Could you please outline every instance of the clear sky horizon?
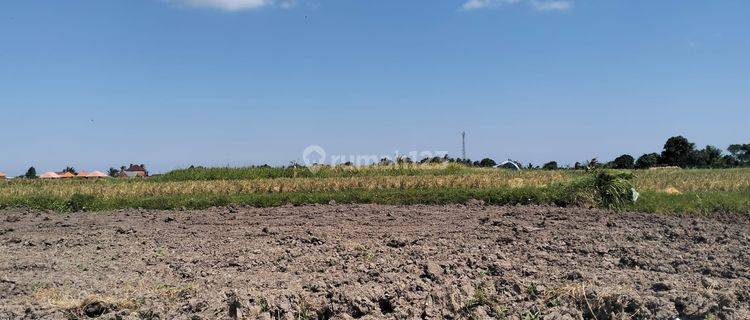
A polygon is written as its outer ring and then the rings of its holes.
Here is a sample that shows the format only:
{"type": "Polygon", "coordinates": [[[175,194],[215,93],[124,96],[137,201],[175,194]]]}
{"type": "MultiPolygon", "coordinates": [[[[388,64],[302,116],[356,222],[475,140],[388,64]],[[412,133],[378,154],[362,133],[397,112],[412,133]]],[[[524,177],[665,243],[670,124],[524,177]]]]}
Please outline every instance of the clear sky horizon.
{"type": "Polygon", "coordinates": [[[596,157],[605,162],[625,152],[636,157],[646,152],[659,152],[668,137],[681,134],[702,147],[709,144],[725,149],[731,143],[750,143],[750,2],[745,0],[712,1],[592,0],[461,0],[451,1],[269,0],[77,0],[55,1],[27,0],[0,3],[0,171],[19,176],[31,165],[40,172],[72,167],[87,171],[143,162],[155,173],[192,165],[219,166],[282,165],[301,160],[303,150],[310,145],[320,145],[330,154],[365,155],[415,151],[446,151],[453,156],[460,156],[460,131],[467,131],[467,153],[470,158],[512,159],[540,164],[553,159],[564,165],[596,157]]]}

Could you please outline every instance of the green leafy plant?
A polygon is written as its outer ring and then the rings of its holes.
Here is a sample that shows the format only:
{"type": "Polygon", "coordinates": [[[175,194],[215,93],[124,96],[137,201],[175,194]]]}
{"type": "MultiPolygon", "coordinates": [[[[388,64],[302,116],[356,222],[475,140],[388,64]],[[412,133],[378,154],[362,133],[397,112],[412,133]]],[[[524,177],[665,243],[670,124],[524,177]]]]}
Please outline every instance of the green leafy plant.
{"type": "Polygon", "coordinates": [[[637,200],[638,194],[632,183],[633,175],[628,172],[622,172],[601,170],[579,179],[570,184],[568,188],[563,189],[563,192],[567,192],[572,198],[570,202],[577,205],[610,209],[621,209],[637,200]]]}
{"type": "Polygon", "coordinates": [[[616,209],[624,207],[627,204],[637,201],[637,194],[631,182],[633,174],[625,172],[613,172],[601,171],[596,174],[594,186],[596,192],[598,196],[598,203],[599,207],[610,209],[616,209]]]}

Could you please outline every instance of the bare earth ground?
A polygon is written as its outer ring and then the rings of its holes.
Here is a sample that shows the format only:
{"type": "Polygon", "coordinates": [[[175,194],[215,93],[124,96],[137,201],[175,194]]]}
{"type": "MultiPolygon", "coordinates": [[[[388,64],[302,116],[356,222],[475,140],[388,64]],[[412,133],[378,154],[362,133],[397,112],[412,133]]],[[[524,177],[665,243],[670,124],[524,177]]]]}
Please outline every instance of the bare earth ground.
{"type": "Polygon", "coordinates": [[[270,208],[218,208],[201,211],[128,211],[64,214],[10,210],[0,211],[0,319],[227,319],[369,319],[489,319],[750,319],[750,218],[746,215],[715,215],[707,217],[682,217],[543,207],[497,207],[476,204],[443,206],[338,205],[270,208]]]}

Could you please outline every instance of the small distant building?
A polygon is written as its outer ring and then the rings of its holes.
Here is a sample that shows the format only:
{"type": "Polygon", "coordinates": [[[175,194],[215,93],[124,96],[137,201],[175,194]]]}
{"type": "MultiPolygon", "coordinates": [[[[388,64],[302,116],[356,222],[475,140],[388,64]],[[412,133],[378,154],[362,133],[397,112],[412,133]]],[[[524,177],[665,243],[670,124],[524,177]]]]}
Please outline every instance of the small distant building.
{"type": "Polygon", "coordinates": [[[0,180],[5,179],[7,178],[6,174],[2,172],[0,172],[0,180]]]}
{"type": "Polygon", "coordinates": [[[82,172],[78,172],[75,176],[77,178],[91,179],[102,178],[109,178],[109,176],[99,171],[94,171],[90,172],[80,171],[82,172]]]}
{"type": "Polygon", "coordinates": [[[60,179],[60,177],[57,173],[53,172],[46,172],[39,176],[40,179],[60,179]]]}
{"type": "Polygon", "coordinates": [[[70,172],[65,171],[67,172],[59,172],[55,173],[57,174],[59,178],[64,179],[73,178],[77,176],[70,172]]]}
{"type": "Polygon", "coordinates": [[[143,178],[148,177],[148,172],[145,168],[145,165],[142,164],[138,165],[130,164],[130,165],[125,171],[121,172],[120,177],[136,178],[138,177],[143,178]]]}
{"type": "Polygon", "coordinates": [[[502,162],[497,166],[500,168],[508,169],[512,170],[519,171],[522,169],[520,165],[514,161],[510,160],[502,162]]]}
{"type": "Polygon", "coordinates": [[[103,178],[105,179],[110,177],[106,174],[102,172],[98,171],[92,171],[94,172],[87,173],[85,177],[86,178],[96,179],[99,178],[103,178]]]}

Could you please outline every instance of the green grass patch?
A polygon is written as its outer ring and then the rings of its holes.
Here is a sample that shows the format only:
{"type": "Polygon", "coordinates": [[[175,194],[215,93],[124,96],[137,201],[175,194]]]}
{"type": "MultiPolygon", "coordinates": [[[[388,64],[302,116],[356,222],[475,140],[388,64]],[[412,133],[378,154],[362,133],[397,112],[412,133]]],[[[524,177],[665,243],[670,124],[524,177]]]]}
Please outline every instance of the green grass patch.
{"type": "Polygon", "coordinates": [[[648,192],[642,193],[638,201],[634,204],[629,205],[625,209],[634,211],[652,213],[678,213],[701,214],[720,212],[740,213],[745,214],[750,213],[750,189],[745,190],[721,192],[694,192],[679,194],[670,194],[658,192],[648,192]]]}

